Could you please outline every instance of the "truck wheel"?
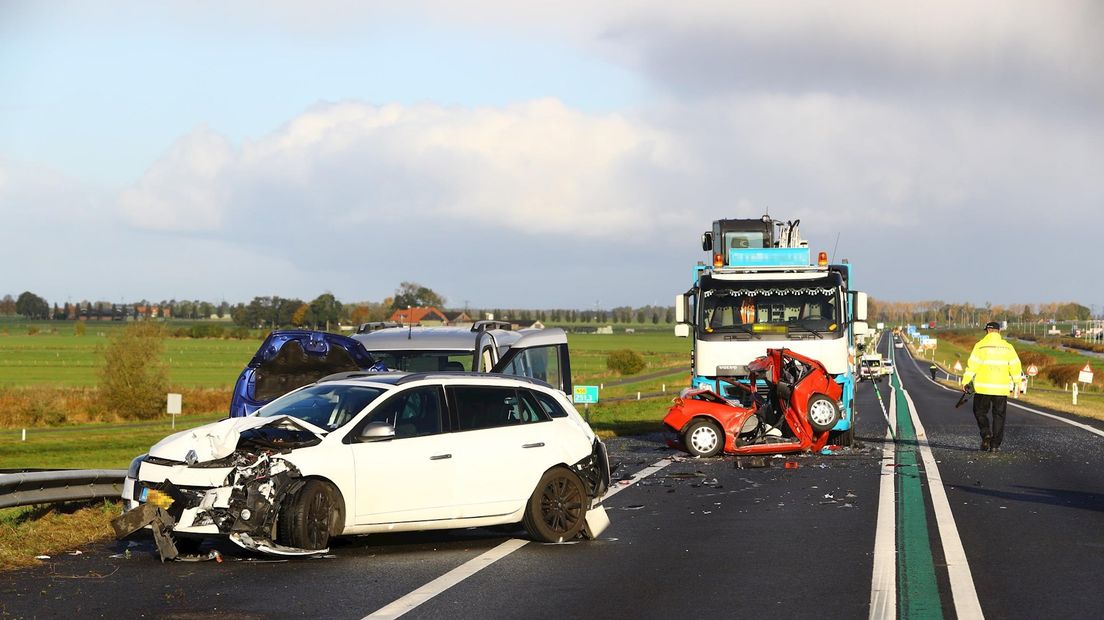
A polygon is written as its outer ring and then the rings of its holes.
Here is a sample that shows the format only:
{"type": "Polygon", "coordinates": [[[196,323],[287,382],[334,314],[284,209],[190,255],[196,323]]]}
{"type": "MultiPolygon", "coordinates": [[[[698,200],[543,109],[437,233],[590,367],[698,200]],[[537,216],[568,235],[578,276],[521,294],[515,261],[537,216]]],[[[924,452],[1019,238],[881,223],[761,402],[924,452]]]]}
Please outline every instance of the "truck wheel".
{"type": "Polygon", "coordinates": [[[809,422],[813,429],[819,432],[829,431],[838,423],[841,418],[841,413],[837,403],[830,398],[821,394],[815,394],[809,400],[807,409],[809,422]]]}
{"type": "Polygon", "coordinates": [[[279,542],[287,546],[309,550],[319,550],[328,548],[331,536],[339,532],[338,520],[339,516],[337,495],[332,486],[320,480],[310,479],[295,493],[287,498],[281,507],[278,522],[279,542]]]}
{"type": "Polygon", "coordinates": [[[854,422],[852,425],[847,431],[835,431],[830,433],[828,443],[833,445],[837,445],[843,447],[849,447],[853,445],[854,441],[854,422]]]}
{"type": "Polygon", "coordinates": [[[571,540],[577,537],[584,526],[588,500],[583,482],[576,474],[563,467],[554,467],[543,475],[529,500],[524,514],[523,525],[532,538],[541,542],[555,543],[571,540]]]}
{"type": "Polygon", "coordinates": [[[699,419],[690,424],[684,434],[684,444],[691,455],[702,457],[711,457],[720,453],[724,446],[724,435],[716,424],[709,420],[699,419]]]}

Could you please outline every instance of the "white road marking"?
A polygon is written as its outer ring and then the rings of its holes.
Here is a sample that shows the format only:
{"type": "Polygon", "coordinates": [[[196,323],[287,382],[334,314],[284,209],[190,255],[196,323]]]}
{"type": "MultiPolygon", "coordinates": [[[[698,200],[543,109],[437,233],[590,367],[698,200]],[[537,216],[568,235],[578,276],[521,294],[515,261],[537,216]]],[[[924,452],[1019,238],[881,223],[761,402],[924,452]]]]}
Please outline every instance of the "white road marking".
{"type": "Polygon", "coordinates": [[[366,617],[372,619],[393,619],[401,616],[446,590],[527,544],[530,541],[518,539],[510,539],[428,583],[366,617]]]}
{"type": "Polygon", "coordinates": [[[936,461],[931,451],[929,443],[915,406],[906,389],[903,391],[915,429],[926,478],[947,567],[949,580],[957,618],[962,619],[984,618],[969,565],[949,504],[936,461]]]}
{"type": "MultiPolygon", "coordinates": [[[[372,613],[364,619],[393,619],[401,616],[478,572],[526,545],[530,541],[518,539],[510,539],[400,598],[372,613]]],[[[672,459],[663,459],[638,472],[621,484],[610,489],[604,497],[603,501],[671,464],[672,459]]]]}
{"type": "Polygon", "coordinates": [[[1098,435],[1104,438],[1104,431],[1083,423],[1071,420],[1055,415],[1027,407],[1009,400],[1008,405],[1039,415],[1063,422],[1098,435]]]}
{"type": "Polygon", "coordinates": [[[888,428],[883,450],[883,457],[879,490],[879,495],[869,616],[870,620],[895,620],[897,595],[896,588],[896,575],[897,567],[896,550],[895,469],[893,465],[895,446],[892,432],[888,428]]]}

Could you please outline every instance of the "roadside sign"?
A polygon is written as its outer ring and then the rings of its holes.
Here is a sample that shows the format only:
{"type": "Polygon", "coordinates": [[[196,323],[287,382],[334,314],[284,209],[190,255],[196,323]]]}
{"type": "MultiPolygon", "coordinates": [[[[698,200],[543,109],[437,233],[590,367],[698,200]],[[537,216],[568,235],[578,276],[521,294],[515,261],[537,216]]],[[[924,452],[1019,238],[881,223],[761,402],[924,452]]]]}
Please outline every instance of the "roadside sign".
{"type": "Polygon", "coordinates": [[[595,404],[599,402],[599,386],[593,386],[575,385],[573,389],[573,402],[579,404],[595,404]]]}
{"type": "Polygon", "coordinates": [[[1036,365],[1032,364],[1027,367],[1026,372],[1027,375],[1033,377],[1038,374],[1038,369],[1036,365]]]}
{"type": "Polygon", "coordinates": [[[877,323],[876,324],[876,329],[880,331],[884,330],[885,326],[884,322],[879,322],[877,323]]]}
{"type": "Polygon", "coordinates": [[[175,429],[175,417],[181,414],[182,410],[182,395],[178,393],[167,393],[167,402],[166,409],[172,420],[172,428],[175,429]]]}
{"type": "Polygon", "coordinates": [[[1080,371],[1078,377],[1078,381],[1087,384],[1092,383],[1093,379],[1093,371],[1089,363],[1087,361],[1086,364],[1080,371]]]}
{"type": "Polygon", "coordinates": [[[956,360],[955,365],[954,363],[953,369],[956,373],[961,372],[962,372],[963,368],[960,362],[961,361],[956,360]]]}

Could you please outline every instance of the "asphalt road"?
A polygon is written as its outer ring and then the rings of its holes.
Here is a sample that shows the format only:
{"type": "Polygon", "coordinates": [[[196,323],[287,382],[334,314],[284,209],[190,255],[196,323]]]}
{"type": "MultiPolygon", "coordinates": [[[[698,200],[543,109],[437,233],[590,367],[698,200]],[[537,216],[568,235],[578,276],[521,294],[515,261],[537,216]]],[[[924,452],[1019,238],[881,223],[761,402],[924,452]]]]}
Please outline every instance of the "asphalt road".
{"type": "MultiPolygon", "coordinates": [[[[620,463],[618,492],[606,502],[612,524],[598,540],[559,545],[510,543],[524,536],[521,531],[465,530],[416,534],[377,535],[340,540],[327,557],[284,561],[249,555],[223,544],[223,563],[160,563],[149,537],[89,546],[79,556],[61,555],[30,569],[0,574],[0,613],[18,617],[296,617],[361,618],[395,604],[409,608],[406,618],[629,618],[700,616],[776,618],[870,617],[872,590],[893,581],[876,609],[904,617],[956,617],[972,593],[982,613],[990,617],[1028,618],[1086,615],[1104,604],[1097,575],[1104,569],[1104,437],[1053,419],[1010,408],[1003,453],[978,453],[977,430],[968,408],[953,409],[957,395],[933,385],[922,371],[896,349],[899,377],[917,409],[919,441],[907,437],[908,402],[885,382],[877,385],[897,428],[897,442],[886,440],[887,426],[870,383],[859,387],[858,446],[841,454],[772,458],[770,468],[749,468],[738,458],[689,459],[663,446],[664,434],[610,441],[612,459],[620,463]],[[450,588],[436,588],[411,609],[411,594],[456,569],[464,572],[450,588]],[[492,563],[472,561],[489,551],[498,559],[492,563]],[[876,558],[890,569],[877,581],[876,558]],[[932,467],[924,463],[922,446],[931,447],[932,467]],[[934,498],[943,496],[948,509],[942,515],[934,498]],[[642,471],[652,473],[629,484],[627,478],[642,471]],[[963,558],[954,555],[955,540],[960,540],[963,558]],[[882,481],[893,482],[884,496],[882,481]]],[[[657,402],[657,421],[665,406],[657,402]]]]}

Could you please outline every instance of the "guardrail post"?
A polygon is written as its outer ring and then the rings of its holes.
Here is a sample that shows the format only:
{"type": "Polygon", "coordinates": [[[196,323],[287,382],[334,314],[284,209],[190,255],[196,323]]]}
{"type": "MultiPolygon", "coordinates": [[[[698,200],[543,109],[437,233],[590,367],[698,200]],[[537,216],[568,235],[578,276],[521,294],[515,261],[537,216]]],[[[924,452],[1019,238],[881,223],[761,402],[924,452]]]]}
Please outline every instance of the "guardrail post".
{"type": "Polygon", "coordinates": [[[1072,404],[1077,406],[1078,388],[1077,383],[1073,383],[1072,394],[1072,404]]]}
{"type": "Polygon", "coordinates": [[[641,392],[638,391],[637,394],[637,399],[635,400],[641,400],[641,392]]]}
{"type": "Polygon", "coordinates": [[[26,441],[26,428],[23,428],[22,430],[21,437],[21,441],[26,441]]]}

